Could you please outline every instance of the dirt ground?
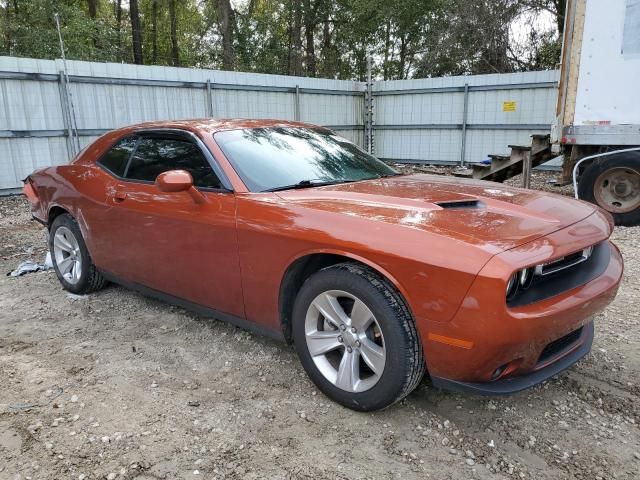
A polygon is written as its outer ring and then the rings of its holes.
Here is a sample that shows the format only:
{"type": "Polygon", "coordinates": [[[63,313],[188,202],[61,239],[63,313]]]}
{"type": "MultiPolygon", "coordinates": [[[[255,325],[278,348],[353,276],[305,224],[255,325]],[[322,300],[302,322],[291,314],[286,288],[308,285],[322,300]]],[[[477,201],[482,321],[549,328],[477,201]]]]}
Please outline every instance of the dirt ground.
{"type": "MultiPolygon", "coordinates": [[[[290,479],[494,479],[636,479],[640,478],[640,273],[640,228],[616,228],[613,238],[625,256],[626,274],[616,301],[596,318],[596,336],[592,353],[573,368],[539,387],[508,397],[476,397],[438,391],[425,383],[405,400],[385,411],[369,414],[355,413],[331,402],[308,381],[292,348],[213,320],[208,320],[115,286],[82,298],[64,292],[52,271],[15,278],[0,275],[0,479],[252,479],[263,478],[290,479]]],[[[26,201],[20,197],[0,198],[0,271],[7,273],[24,259],[43,260],[46,234],[30,217],[26,201]]],[[[547,174],[535,173],[534,187],[554,190],[547,174]]]]}

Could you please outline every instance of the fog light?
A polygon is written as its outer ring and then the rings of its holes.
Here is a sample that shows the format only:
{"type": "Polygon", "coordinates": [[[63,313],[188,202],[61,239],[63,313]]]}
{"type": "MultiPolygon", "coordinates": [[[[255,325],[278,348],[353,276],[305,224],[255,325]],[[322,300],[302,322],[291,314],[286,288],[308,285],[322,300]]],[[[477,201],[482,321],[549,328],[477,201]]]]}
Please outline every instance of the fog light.
{"type": "Polygon", "coordinates": [[[490,378],[492,381],[497,379],[501,376],[505,369],[507,365],[506,363],[505,365],[498,367],[492,374],[490,378]]]}
{"type": "Polygon", "coordinates": [[[517,358],[495,369],[490,377],[490,381],[494,381],[508,376],[517,370],[521,364],[524,358],[517,358]]]}

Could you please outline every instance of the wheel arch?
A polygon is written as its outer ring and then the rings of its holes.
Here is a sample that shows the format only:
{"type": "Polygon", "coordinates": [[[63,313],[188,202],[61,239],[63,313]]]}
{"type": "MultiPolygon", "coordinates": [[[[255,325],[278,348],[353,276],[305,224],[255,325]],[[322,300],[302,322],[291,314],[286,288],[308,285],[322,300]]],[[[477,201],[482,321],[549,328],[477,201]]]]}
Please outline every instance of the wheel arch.
{"type": "Polygon", "coordinates": [[[89,231],[87,223],[83,214],[82,210],[78,209],[74,210],[62,206],[56,203],[49,206],[47,217],[47,229],[50,231],[54,221],[58,217],[63,214],[68,214],[77,222],[87,249],[90,255],[94,258],[94,246],[88,233],[89,231]]]}
{"type": "Polygon", "coordinates": [[[47,228],[50,229],[55,219],[59,216],[63,214],[67,214],[71,215],[68,209],[66,209],[58,205],[53,205],[49,207],[47,215],[47,228]]]}
{"type": "Polygon", "coordinates": [[[349,262],[363,265],[373,270],[379,275],[391,283],[401,297],[413,317],[413,313],[407,298],[407,293],[398,280],[385,269],[370,260],[348,252],[325,250],[302,253],[291,260],[281,278],[278,301],[279,320],[281,329],[288,344],[292,342],[291,326],[293,306],[298,293],[305,280],[315,273],[324,268],[341,263],[349,262]]]}
{"type": "Polygon", "coordinates": [[[581,145],[571,145],[565,146],[564,157],[564,163],[569,165],[571,171],[578,162],[578,180],[587,168],[595,163],[600,164],[604,163],[615,158],[619,155],[624,155],[637,150],[640,145],[581,145]]]}

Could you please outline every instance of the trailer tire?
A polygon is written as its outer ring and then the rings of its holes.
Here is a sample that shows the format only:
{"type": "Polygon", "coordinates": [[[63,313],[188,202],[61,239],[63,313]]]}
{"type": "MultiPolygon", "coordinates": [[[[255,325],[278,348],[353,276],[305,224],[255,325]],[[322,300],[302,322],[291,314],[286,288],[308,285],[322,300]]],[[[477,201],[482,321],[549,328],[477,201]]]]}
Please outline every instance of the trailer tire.
{"type": "Polygon", "coordinates": [[[595,160],[586,167],[579,180],[578,193],[579,198],[598,205],[612,214],[616,225],[631,226],[640,225],[640,154],[636,152],[630,152],[595,160]]]}

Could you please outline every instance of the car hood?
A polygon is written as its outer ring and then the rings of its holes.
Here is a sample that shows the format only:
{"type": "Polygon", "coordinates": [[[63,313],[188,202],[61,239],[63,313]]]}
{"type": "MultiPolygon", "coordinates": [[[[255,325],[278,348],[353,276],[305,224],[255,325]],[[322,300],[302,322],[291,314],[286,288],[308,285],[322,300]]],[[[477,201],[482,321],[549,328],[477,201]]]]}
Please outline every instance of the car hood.
{"type": "Polygon", "coordinates": [[[507,187],[502,184],[449,177],[417,174],[328,186],[278,192],[278,196],[284,200],[303,207],[393,224],[402,227],[422,230],[479,246],[491,253],[496,253],[513,248],[573,224],[589,216],[595,211],[595,207],[574,199],[544,192],[507,187]]]}

